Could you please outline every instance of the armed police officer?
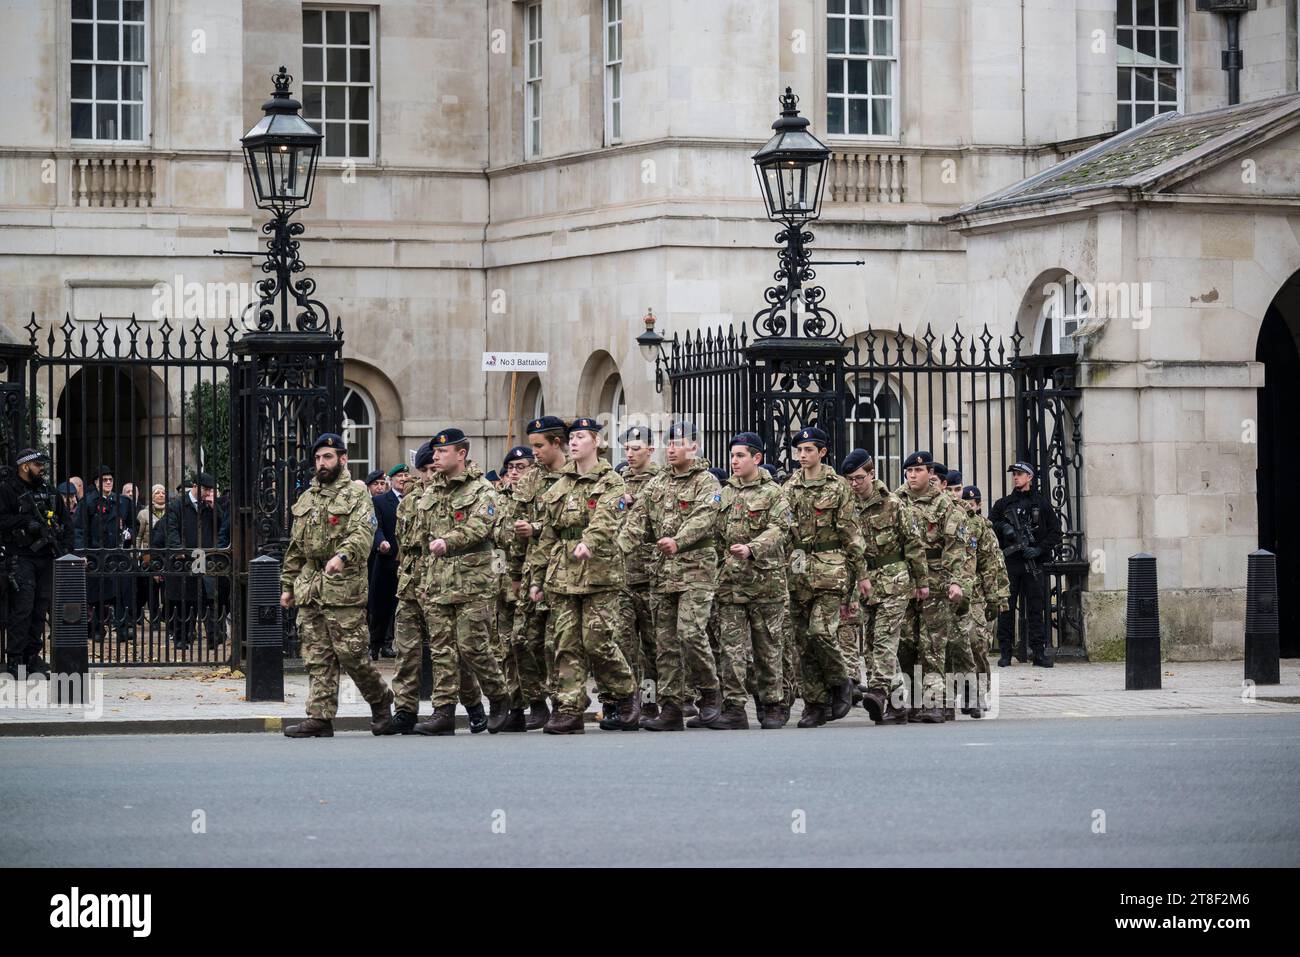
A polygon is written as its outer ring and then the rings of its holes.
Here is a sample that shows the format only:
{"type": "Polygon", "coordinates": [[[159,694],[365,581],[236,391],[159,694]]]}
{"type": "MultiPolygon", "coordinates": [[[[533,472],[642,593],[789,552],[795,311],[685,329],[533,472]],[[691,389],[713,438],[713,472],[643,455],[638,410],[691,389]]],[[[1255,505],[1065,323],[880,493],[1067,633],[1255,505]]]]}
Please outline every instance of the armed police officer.
{"type": "Polygon", "coordinates": [[[0,562],[0,594],[4,594],[8,612],[5,671],[17,678],[20,665],[29,674],[49,675],[49,667],[42,657],[44,624],[51,600],[54,559],[71,550],[70,523],[63,497],[55,492],[45,480],[46,456],[38,450],[26,449],[18,453],[14,472],[0,483],[0,544],[3,548],[3,558],[0,562]]]}
{"type": "Polygon", "coordinates": [[[999,616],[997,633],[1000,649],[999,667],[1009,667],[1016,635],[1016,619],[1019,609],[1025,612],[1027,639],[1035,667],[1053,667],[1049,644],[1044,637],[1044,613],[1048,581],[1041,564],[1049,560],[1062,539],[1059,522],[1054,509],[1042,494],[1034,488],[1034,469],[1027,462],[1016,462],[1007,470],[1012,474],[1013,492],[997,501],[990,511],[989,518],[1002,548],[1010,584],[1009,609],[999,616]]]}

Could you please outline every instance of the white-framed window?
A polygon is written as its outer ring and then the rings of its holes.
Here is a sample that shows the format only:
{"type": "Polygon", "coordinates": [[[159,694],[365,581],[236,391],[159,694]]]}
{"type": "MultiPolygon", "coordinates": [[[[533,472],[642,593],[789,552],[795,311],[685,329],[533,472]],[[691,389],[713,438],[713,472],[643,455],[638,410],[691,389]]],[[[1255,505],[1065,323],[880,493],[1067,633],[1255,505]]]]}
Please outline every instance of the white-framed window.
{"type": "Polygon", "coordinates": [[[1117,0],[1116,14],[1117,20],[1117,131],[1122,131],[1146,121],[1156,114],[1180,110],[1183,97],[1182,25],[1179,0],[1117,0]]]}
{"type": "Polygon", "coordinates": [[[71,138],[75,140],[118,143],[143,143],[148,137],[148,12],[146,0],[71,0],[71,138]]]}
{"type": "Polygon", "coordinates": [[[861,377],[854,380],[852,387],[855,397],[846,420],[848,427],[848,443],[850,448],[863,448],[871,454],[875,462],[876,476],[887,482],[889,476],[901,474],[902,450],[905,423],[903,407],[893,386],[887,382],[869,377],[861,377]]]}
{"type": "Polygon", "coordinates": [[[524,10],[525,32],[525,107],[524,118],[525,158],[539,156],[541,151],[541,117],[543,36],[542,31],[542,3],[538,0],[527,3],[524,10]]]}
{"type": "Polygon", "coordinates": [[[1067,276],[1053,284],[1040,312],[1034,337],[1035,353],[1041,355],[1076,353],[1075,334],[1079,326],[1090,314],[1091,302],[1085,287],[1071,275],[1067,276]]]}
{"type": "Polygon", "coordinates": [[[348,467],[353,478],[364,480],[369,471],[376,466],[372,464],[376,458],[376,420],[372,398],[361,387],[346,381],[343,405],[343,437],[348,449],[348,467]]]}
{"type": "Polygon", "coordinates": [[[826,134],[892,138],[897,138],[898,36],[897,0],[826,0],[826,82],[826,134]]]}
{"type": "Polygon", "coordinates": [[[605,144],[609,145],[621,142],[622,68],[623,53],[622,32],[622,0],[602,0],[604,12],[605,144]]]}
{"type": "Polygon", "coordinates": [[[373,160],[375,104],[374,23],[371,9],[332,7],[321,8],[303,7],[303,118],[324,136],[322,159],[373,160]]]}
{"type": "Polygon", "coordinates": [[[611,464],[617,464],[623,457],[622,433],[627,412],[625,394],[620,378],[615,383],[607,412],[609,416],[608,441],[611,464]]]}

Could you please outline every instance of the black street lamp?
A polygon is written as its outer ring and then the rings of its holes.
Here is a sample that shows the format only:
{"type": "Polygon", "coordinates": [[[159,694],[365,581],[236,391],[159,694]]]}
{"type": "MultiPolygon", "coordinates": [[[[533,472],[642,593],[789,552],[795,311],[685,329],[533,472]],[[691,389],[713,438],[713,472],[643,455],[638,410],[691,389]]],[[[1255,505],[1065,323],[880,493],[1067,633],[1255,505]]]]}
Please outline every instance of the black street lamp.
{"type": "Polygon", "coordinates": [[[667,364],[667,355],[664,348],[665,338],[655,328],[656,319],[651,308],[647,308],[647,315],[643,317],[644,331],[635,338],[643,357],[647,363],[653,362],[655,366],[655,372],[656,390],[662,392],[663,369],[667,364]]]}
{"type": "Polygon", "coordinates": [[[264,332],[277,330],[276,315],[271,306],[280,299],[278,331],[290,332],[289,298],[301,308],[293,324],[299,332],[329,332],[329,312],[323,304],[311,298],[316,281],[305,277],[294,281],[292,277],[306,268],[299,256],[299,236],[305,231],[302,223],[289,221],[295,212],[310,205],[323,136],[300,116],[301,103],[291,97],[289,86],[292,79],[283,64],[274,76],[275,92],[263,105],[264,116],[241,140],[256,206],[271,213],[273,218],[262,226],[262,232],[268,235],[262,271],[274,275],[256,284],[260,299],[248,307],[256,314],[256,330],[264,332]]]}

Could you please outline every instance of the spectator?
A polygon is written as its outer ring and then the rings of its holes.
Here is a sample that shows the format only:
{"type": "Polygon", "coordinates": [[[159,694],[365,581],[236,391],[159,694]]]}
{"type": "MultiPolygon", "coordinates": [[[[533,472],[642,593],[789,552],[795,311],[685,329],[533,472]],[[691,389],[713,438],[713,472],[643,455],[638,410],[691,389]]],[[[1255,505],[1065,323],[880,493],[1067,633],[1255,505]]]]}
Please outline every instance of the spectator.
{"type": "MultiPolygon", "coordinates": [[[[155,529],[163,523],[167,504],[166,487],[161,484],[154,484],[151,490],[150,504],[138,511],[136,518],[136,540],[139,548],[155,548],[162,549],[165,545],[165,540],[160,540],[155,546],[154,539],[155,529]]],[[[159,620],[163,601],[160,582],[151,578],[147,583],[147,604],[151,621],[159,620]]],[[[142,557],[145,564],[150,561],[150,555],[147,551],[142,557]]]]}
{"type": "MultiPolygon", "coordinates": [[[[83,547],[88,550],[117,550],[129,546],[132,536],[129,523],[125,521],[119,497],[114,493],[114,476],[111,468],[105,465],[97,471],[94,490],[86,496],[79,511],[84,540],[83,547]]],[[[113,623],[118,642],[134,640],[134,624],[128,615],[131,602],[128,590],[132,582],[128,576],[96,574],[87,575],[87,599],[91,640],[97,643],[102,642],[109,623],[113,623]]]]}
{"type": "Polygon", "coordinates": [[[389,482],[386,473],[380,469],[374,469],[367,476],[365,481],[369,492],[372,498],[383,494],[389,491],[389,482]]]}
{"type": "MultiPolygon", "coordinates": [[[[216,547],[218,519],[215,509],[215,481],[210,474],[201,472],[195,475],[190,488],[167,505],[164,522],[166,548],[174,550],[184,550],[187,554],[195,548],[208,549],[216,547]]],[[[192,572],[185,574],[174,572],[167,577],[165,590],[172,633],[176,651],[186,651],[199,638],[199,620],[207,621],[208,649],[216,648],[216,637],[213,629],[217,595],[215,579],[211,576],[192,572]]]]}
{"type": "Polygon", "coordinates": [[[83,481],[80,477],[74,475],[69,478],[68,481],[75,489],[78,502],[83,501],[85,496],[83,481]]]}
{"type": "Polygon", "coordinates": [[[71,482],[65,482],[58,485],[57,490],[63,498],[67,515],[68,524],[72,531],[71,540],[71,546],[76,552],[84,549],[84,536],[79,514],[80,502],[76,488],[71,482]]]}

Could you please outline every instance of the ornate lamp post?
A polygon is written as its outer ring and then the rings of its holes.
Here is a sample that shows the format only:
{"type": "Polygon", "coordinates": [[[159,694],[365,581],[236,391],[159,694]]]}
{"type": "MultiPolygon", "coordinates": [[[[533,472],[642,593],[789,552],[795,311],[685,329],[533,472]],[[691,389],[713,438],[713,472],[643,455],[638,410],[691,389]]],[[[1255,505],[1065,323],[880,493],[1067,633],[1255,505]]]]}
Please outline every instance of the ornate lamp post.
{"type": "Polygon", "coordinates": [[[656,392],[662,392],[663,380],[663,370],[667,366],[668,358],[664,347],[665,339],[655,328],[656,319],[651,308],[647,308],[647,313],[643,320],[645,329],[636,339],[640,352],[647,363],[653,362],[655,367],[656,392]]]}

